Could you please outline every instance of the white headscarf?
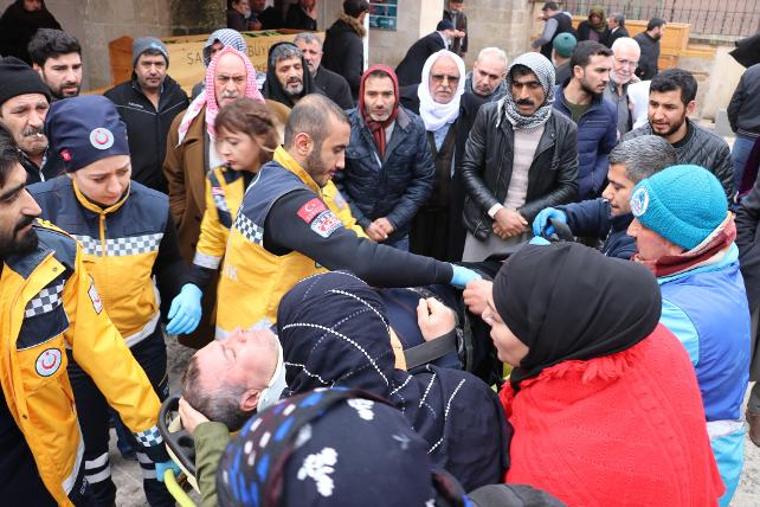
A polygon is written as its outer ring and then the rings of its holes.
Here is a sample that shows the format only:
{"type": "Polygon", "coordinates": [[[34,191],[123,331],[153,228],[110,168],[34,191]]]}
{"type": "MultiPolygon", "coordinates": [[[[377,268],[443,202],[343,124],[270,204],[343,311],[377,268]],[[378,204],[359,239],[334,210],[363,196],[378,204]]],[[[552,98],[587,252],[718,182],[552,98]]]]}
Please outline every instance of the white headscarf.
{"type": "Polygon", "coordinates": [[[465,88],[465,65],[461,57],[447,50],[441,50],[429,56],[424,65],[422,73],[422,81],[418,87],[418,96],[420,103],[419,111],[427,131],[435,131],[447,124],[452,123],[457,119],[459,112],[460,100],[465,88]],[[432,66],[439,58],[447,55],[456,63],[460,77],[453,99],[447,105],[435,102],[430,92],[430,74],[432,66]]]}

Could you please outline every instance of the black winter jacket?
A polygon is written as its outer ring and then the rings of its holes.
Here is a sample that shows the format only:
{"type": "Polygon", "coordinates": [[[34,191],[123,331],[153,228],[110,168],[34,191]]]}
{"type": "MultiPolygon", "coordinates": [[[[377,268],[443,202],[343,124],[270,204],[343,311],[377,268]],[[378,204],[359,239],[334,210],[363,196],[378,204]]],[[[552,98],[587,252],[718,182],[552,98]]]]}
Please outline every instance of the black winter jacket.
{"type": "MultiPolygon", "coordinates": [[[[698,165],[705,168],[714,174],[720,181],[728,198],[730,205],[734,193],[733,166],[730,150],[726,142],[720,137],[698,126],[688,118],[689,131],[686,138],[678,145],[673,145],[676,151],[678,163],[698,165]]],[[[652,135],[651,125],[647,124],[629,132],[622,139],[626,140],[645,135],[652,135]]]]}
{"type": "MultiPolygon", "coordinates": [[[[484,240],[492,233],[492,220],[486,212],[494,205],[505,201],[510,181],[514,156],[514,131],[511,124],[506,119],[502,108],[504,102],[486,103],[480,107],[466,143],[464,156],[460,166],[466,193],[463,218],[466,227],[477,239],[484,240]]],[[[577,127],[571,120],[562,114],[553,111],[545,126],[529,171],[529,179],[525,205],[517,210],[530,224],[541,209],[573,201],[577,197],[578,185],[577,181],[578,171],[577,127]]]]}
{"type": "Polygon", "coordinates": [[[751,191],[741,202],[736,214],[735,221],[737,229],[737,236],[735,241],[739,249],[739,259],[748,298],[750,310],[754,311],[760,303],[760,179],[758,179],[751,191]]]}
{"type": "Polygon", "coordinates": [[[658,72],[658,61],[660,54],[660,41],[652,38],[646,32],[642,32],[633,37],[638,42],[641,52],[638,67],[635,72],[636,76],[643,81],[652,79],[658,72]]]}
{"type": "Polygon", "coordinates": [[[635,254],[637,249],[635,239],[627,234],[627,230],[634,217],[631,213],[619,216],[612,217],[609,202],[602,198],[598,198],[556,207],[567,214],[567,224],[575,236],[590,237],[597,238],[604,241],[602,248],[602,253],[607,256],[628,260],[635,254]]]}
{"type": "Polygon", "coordinates": [[[402,238],[409,232],[411,221],[421,206],[426,203],[432,191],[435,175],[435,167],[428,144],[425,127],[420,117],[401,107],[391,137],[387,142],[384,160],[380,160],[373,138],[358,109],[353,109],[348,112],[351,128],[350,140],[346,152],[345,170],[336,172],[335,181],[342,194],[349,203],[351,210],[359,225],[366,229],[374,219],[386,217],[395,228],[388,241],[393,242],[402,238]]]}
{"type": "Polygon", "coordinates": [[[362,28],[355,18],[351,18],[344,14],[326,31],[323,50],[322,66],[344,77],[349,84],[354,102],[358,101],[358,94],[364,63],[363,59],[362,28]]]}
{"type": "Polygon", "coordinates": [[[398,80],[399,86],[405,86],[420,83],[422,79],[421,76],[424,65],[429,56],[441,50],[446,48],[442,35],[438,32],[433,32],[418,40],[410,47],[403,59],[398,65],[395,70],[398,80]]]}
{"type": "Polygon", "coordinates": [[[314,83],[323,93],[340,107],[346,110],[354,107],[351,90],[345,78],[338,74],[321,66],[317,69],[317,73],[314,77],[314,83]]]}
{"type": "Polygon", "coordinates": [[[755,64],[747,69],[742,76],[740,81],[735,90],[727,109],[728,117],[732,130],[738,134],[756,137],[760,134],[760,64],[755,64]]]}
{"type": "Polygon", "coordinates": [[[164,81],[157,111],[152,103],[142,92],[136,80],[122,83],[107,91],[103,94],[114,103],[122,119],[126,124],[132,164],[132,179],[161,192],[167,193],[167,188],[162,169],[166,151],[166,141],[171,124],[177,114],[185,110],[189,104],[187,96],[176,81],[167,75],[164,81]]]}

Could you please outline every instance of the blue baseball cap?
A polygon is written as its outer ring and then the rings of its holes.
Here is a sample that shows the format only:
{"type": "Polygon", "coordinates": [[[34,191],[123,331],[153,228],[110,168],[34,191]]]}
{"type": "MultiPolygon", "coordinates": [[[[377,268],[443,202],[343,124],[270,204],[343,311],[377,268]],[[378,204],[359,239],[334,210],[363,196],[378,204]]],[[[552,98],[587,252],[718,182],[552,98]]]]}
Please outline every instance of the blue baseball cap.
{"type": "Polygon", "coordinates": [[[53,103],[46,117],[45,132],[52,149],[60,155],[66,172],[73,172],[101,159],[116,155],[130,155],[126,127],[112,102],[103,96],[79,96],[61,100],[53,103]]]}

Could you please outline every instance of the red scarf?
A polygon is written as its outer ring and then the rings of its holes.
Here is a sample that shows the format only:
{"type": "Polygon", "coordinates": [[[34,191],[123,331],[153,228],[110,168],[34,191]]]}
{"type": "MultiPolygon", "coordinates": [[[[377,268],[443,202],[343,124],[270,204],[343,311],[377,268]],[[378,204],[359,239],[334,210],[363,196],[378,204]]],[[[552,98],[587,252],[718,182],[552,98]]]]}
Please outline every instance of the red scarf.
{"type": "Polygon", "coordinates": [[[664,277],[687,271],[707,262],[722,251],[726,250],[735,239],[737,233],[733,215],[731,213],[727,218],[708,238],[695,248],[679,255],[662,257],[655,261],[642,261],[638,258],[638,254],[633,258],[641,263],[651,270],[656,277],[664,277]]]}
{"type": "Polygon", "coordinates": [[[364,120],[372,135],[380,157],[383,158],[385,154],[386,142],[386,136],[385,132],[386,128],[394,122],[398,114],[400,97],[397,77],[394,71],[388,66],[380,64],[376,64],[367,69],[362,76],[360,84],[358,108],[364,120]],[[379,122],[372,120],[366,109],[364,101],[364,91],[367,78],[373,73],[378,71],[386,74],[393,81],[394,95],[395,100],[392,113],[385,121],[379,122]]]}

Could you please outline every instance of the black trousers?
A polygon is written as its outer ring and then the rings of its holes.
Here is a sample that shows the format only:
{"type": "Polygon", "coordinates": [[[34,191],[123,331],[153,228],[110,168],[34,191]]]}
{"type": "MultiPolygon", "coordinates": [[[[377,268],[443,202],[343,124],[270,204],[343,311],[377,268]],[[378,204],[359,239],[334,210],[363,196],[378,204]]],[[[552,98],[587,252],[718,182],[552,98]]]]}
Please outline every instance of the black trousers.
{"type": "MultiPolygon", "coordinates": [[[[96,506],[111,506],[115,504],[116,488],[112,480],[108,453],[109,435],[109,407],[106,400],[93,381],[73,360],[69,354],[69,374],[74,392],[79,419],[85,442],[84,468],[89,487],[89,494],[96,506]]],[[[159,324],[152,335],[130,349],[134,357],[144,370],[156,393],[162,401],[168,396],[168,381],[166,371],[166,347],[159,324]]],[[[137,442],[133,434],[128,432],[128,438],[136,453],[143,475],[143,485],[147,500],[151,506],[174,505],[174,500],[163,484],[156,480],[155,465],[142,450],[142,445],[137,442]]]]}

